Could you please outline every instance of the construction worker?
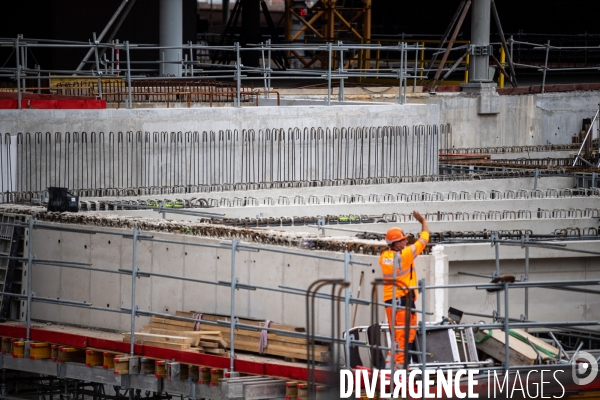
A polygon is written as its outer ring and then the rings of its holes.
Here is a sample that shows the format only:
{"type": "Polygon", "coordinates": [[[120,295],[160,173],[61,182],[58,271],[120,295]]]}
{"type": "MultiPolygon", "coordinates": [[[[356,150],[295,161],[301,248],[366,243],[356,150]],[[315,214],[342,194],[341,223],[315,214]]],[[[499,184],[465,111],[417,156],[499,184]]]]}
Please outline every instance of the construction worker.
{"type": "MultiPolygon", "coordinates": [[[[417,286],[417,278],[414,266],[414,260],[425,248],[430,238],[428,225],[426,220],[418,211],[413,211],[414,218],[421,223],[422,227],[420,235],[413,245],[408,246],[408,235],[399,228],[391,228],[386,234],[385,238],[389,248],[381,253],[379,263],[382,269],[384,279],[389,279],[391,283],[385,283],[383,287],[383,301],[391,306],[385,308],[387,319],[391,329],[391,335],[396,346],[395,359],[395,369],[403,368],[405,357],[404,351],[405,335],[405,329],[394,329],[392,325],[392,303],[394,286],[393,281],[395,255],[397,255],[396,268],[396,304],[398,308],[395,317],[395,326],[405,326],[406,312],[410,312],[410,326],[417,326],[417,316],[415,312],[406,311],[404,307],[416,308],[414,302],[417,298],[417,290],[412,290],[412,299],[406,288],[417,286]]],[[[409,329],[409,352],[416,335],[416,329],[409,329]]],[[[386,359],[386,369],[391,369],[391,350],[386,359]]]]}

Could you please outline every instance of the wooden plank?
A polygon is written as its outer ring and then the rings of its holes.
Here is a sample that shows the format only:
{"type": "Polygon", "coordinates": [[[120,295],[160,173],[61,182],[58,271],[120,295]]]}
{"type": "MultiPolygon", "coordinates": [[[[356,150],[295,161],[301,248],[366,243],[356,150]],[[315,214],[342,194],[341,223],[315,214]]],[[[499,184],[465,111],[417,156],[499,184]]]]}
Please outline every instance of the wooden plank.
{"type": "MultiPolygon", "coordinates": [[[[284,347],[292,349],[297,349],[306,350],[307,344],[288,343],[284,341],[280,341],[276,339],[269,339],[266,346],[277,346],[284,347]]],[[[235,334],[235,338],[236,342],[239,340],[250,343],[256,343],[256,348],[258,352],[258,340],[253,340],[253,337],[245,335],[245,331],[239,334],[235,334]]],[[[329,351],[329,346],[321,345],[314,345],[316,351],[329,351]]],[[[227,345],[229,345],[228,339],[224,339],[227,341],[227,345]]]]}
{"type": "Polygon", "coordinates": [[[159,335],[182,336],[187,336],[189,337],[201,335],[218,335],[221,334],[217,331],[200,331],[182,330],[183,327],[178,327],[175,329],[170,329],[169,327],[175,327],[178,325],[159,324],[155,322],[153,325],[152,323],[143,326],[140,332],[147,333],[153,333],[159,335]],[[166,325],[168,328],[165,328],[166,325]]]}
{"type": "Polygon", "coordinates": [[[217,348],[219,348],[219,343],[217,342],[212,342],[200,341],[198,345],[206,349],[217,348]]]}
{"type": "Polygon", "coordinates": [[[152,317],[151,322],[166,324],[184,327],[191,328],[193,329],[195,323],[190,321],[184,321],[172,319],[155,317],[152,317]]]}
{"type": "Polygon", "coordinates": [[[30,343],[30,348],[29,359],[49,359],[51,356],[51,346],[49,343],[41,342],[37,342],[33,343],[30,343]]]}
{"type": "MultiPolygon", "coordinates": [[[[554,354],[554,357],[557,357],[559,353],[559,349],[540,339],[520,329],[509,329],[512,331],[523,337],[527,338],[536,346],[554,354]]],[[[550,357],[541,351],[540,354],[544,360],[548,359],[550,357]]]]}
{"type": "MultiPolygon", "coordinates": [[[[191,344],[195,339],[190,337],[180,336],[174,336],[155,334],[147,333],[135,332],[135,341],[144,341],[163,342],[168,343],[187,344],[191,344]]],[[[129,342],[131,339],[131,334],[128,332],[122,333],[125,342],[129,342]]]]}
{"type": "Polygon", "coordinates": [[[90,349],[86,349],[85,353],[86,355],[85,365],[89,367],[98,366],[100,366],[104,364],[104,359],[103,352],[98,350],[90,349]]]}
{"type": "Polygon", "coordinates": [[[103,368],[106,369],[113,369],[114,367],[114,359],[123,356],[123,355],[113,353],[109,352],[103,352],[103,368]]]}
{"type": "Polygon", "coordinates": [[[180,331],[164,329],[155,328],[147,327],[143,327],[141,330],[142,333],[147,333],[163,335],[172,336],[180,336],[187,337],[192,339],[191,346],[197,346],[201,335],[201,331],[180,331]]]}
{"type": "MultiPolygon", "coordinates": [[[[296,338],[273,334],[268,334],[268,340],[277,340],[282,342],[291,343],[295,343],[300,344],[304,346],[308,343],[308,340],[303,338],[296,338]]],[[[200,324],[200,328],[203,332],[208,330],[221,332],[224,339],[228,340],[230,333],[230,327],[222,327],[204,324],[200,324]]],[[[244,335],[254,337],[258,341],[261,332],[257,332],[240,329],[236,329],[236,331],[244,335]]]]}
{"type": "MultiPolygon", "coordinates": [[[[212,314],[200,313],[202,316],[202,320],[213,321],[229,321],[230,316],[226,315],[212,314]]],[[[272,323],[268,326],[275,329],[294,331],[299,332],[305,332],[305,327],[296,327],[288,325],[272,323]]],[[[240,323],[261,327],[264,326],[265,322],[264,320],[255,319],[247,318],[249,317],[243,318],[238,317],[240,323]]],[[[176,315],[189,318],[194,318],[194,315],[199,313],[192,312],[176,311],[176,315]]]]}
{"type": "Polygon", "coordinates": [[[116,356],[113,358],[113,362],[114,374],[121,375],[125,374],[129,374],[129,357],[127,356],[116,356]]]}
{"type": "MultiPolygon", "coordinates": [[[[489,338],[485,339],[488,332],[489,331],[481,330],[475,334],[476,340],[484,340],[477,343],[477,348],[492,357],[500,361],[505,361],[505,332],[498,330],[491,330],[492,334],[489,338]]],[[[529,365],[533,365],[538,355],[530,345],[522,342],[515,338],[509,338],[509,364],[512,366],[529,365]]]]}
{"type": "Polygon", "coordinates": [[[209,384],[211,376],[210,368],[208,367],[199,366],[198,369],[199,376],[198,381],[199,384],[209,384]]]}
{"type": "Polygon", "coordinates": [[[163,360],[157,360],[155,363],[155,370],[154,374],[156,378],[164,378],[166,374],[166,362],[163,360]]]}
{"type": "Polygon", "coordinates": [[[225,341],[221,336],[222,335],[212,335],[206,336],[208,335],[202,335],[200,339],[201,342],[208,342],[215,343],[223,348],[227,348],[229,343],[225,341]]]}
{"type": "MultiPolygon", "coordinates": [[[[273,355],[283,357],[289,357],[301,359],[306,361],[307,357],[306,350],[302,352],[298,351],[292,351],[289,349],[277,347],[273,346],[274,347],[267,347],[265,354],[269,355],[273,355]]],[[[236,342],[235,349],[243,351],[257,352],[256,344],[248,344],[241,342],[236,342]]],[[[330,362],[330,357],[329,352],[315,352],[315,361],[320,362],[330,362]]]]}
{"type": "Polygon", "coordinates": [[[218,348],[206,348],[205,351],[206,353],[213,354],[222,355],[226,353],[226,350],[218,348]]]}
{"type": "Polygon", "coordinates": [[[185,350],[190,349],[191,345],[189,344],[172,343],[162,342],[147,341],[143,341],[141,344],[157,347],[164,348],[179,350],[185,350]]]}

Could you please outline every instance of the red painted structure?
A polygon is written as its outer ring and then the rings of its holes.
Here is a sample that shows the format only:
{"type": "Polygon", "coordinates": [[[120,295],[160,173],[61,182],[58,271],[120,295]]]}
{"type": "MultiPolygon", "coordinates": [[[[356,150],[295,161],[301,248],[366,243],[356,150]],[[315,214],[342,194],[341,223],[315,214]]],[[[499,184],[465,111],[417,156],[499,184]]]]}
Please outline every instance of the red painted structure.
{"type": "MultiPolygon", "coordinates": [[[[128,354],[130,350],[130,343],[56,331],[31,328],[31,340],[84,348],[89,347],[100,350],[128,354]]],[[[230,358],[206,354],[176,350],[136,344],[134,350],[136,356],[169,360],[173,359],[183,363],[219,368],[229,368],[230,358]]],[[[294,380],[307,381],[307,368],[303,366],[295,366],[237,359],[234,362],[234,368],[236,372],[251,374],[284,378],[294,380]]],[[[0,324],[0,337],[26,338],[26,327],[0,324]]],[[[316,381],[320,383],[331,382],[330,372],[317,369],[315,375],[316,381]]]]}
{"type": "MultiPolygon", "coordinates": [[[[106,100],[100,100],[93,97],[77,96],[67,96],[46,94],[22,93],[21,108],[25,110],[28,109],[106,109],[106,100]]],[[[15,92],[0,92],[0,109],[18,109],[18,94],[15,92]]]]}

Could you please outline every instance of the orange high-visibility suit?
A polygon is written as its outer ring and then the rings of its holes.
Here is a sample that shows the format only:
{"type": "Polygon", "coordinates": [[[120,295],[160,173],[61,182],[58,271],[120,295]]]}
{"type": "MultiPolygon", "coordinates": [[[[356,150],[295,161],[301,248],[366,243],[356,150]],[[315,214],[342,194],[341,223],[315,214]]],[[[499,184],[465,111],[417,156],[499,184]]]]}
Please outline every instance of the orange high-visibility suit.
{"type": "MultiPolygon", "coordinates": [[[[417,291],[413,289],[413,304],[407,304],[406,297],[408,291],[404,287],[415,287],[418,285],[416,273],[414,269],[414,259],[425,249],[430,237],[428,232],[422,231],[419,238],[414,244],[405,247],[402,251],[398,252],[400,260],[400,265],[397,269],[396,274],[396,300],[398,306],[404,306],[415,308],[414,302],[417,298],[417,291]]],[[[404,362],[405,356],[404,352],[405,330],[392,328],[392,302],[394,285],[390,284],[383,285],[383,298],[384,302],[389,303],[390,307],[385,308],[387,319],[390,326],[390,331],[396,347],[395,360],[395,368],[402,368],[404,362]]],[[[379,263],[382,269],[384,279],[393,280],[394,264],[394,255],[395,251],[389,249],[383,251],[380,256],[379,263]]],[[[404,308],[400,308],[396,310],[395,323],[396,326],[405,326],[406,312],[404,308]]],[[[410,317],[410,326],[417,326],[417,313],[411,312],[410,317]]],[[[413,343],[416,335],[416,329],[409,329],[409,343],[413,343]]],[[[386,369],[391,369],[391,350],[386,359],[386,369]]]]}

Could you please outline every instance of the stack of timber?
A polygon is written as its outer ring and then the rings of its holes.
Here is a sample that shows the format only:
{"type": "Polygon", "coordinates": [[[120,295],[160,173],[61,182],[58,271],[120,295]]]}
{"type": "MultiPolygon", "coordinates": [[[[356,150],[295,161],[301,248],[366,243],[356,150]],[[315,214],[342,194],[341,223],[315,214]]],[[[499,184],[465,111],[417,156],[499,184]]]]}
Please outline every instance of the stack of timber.
{"type": "MultiPolygon", "coordinates": [[[[135,342],[139,344],[144,344],[159,347],[181,350],[190,350],[196,352],[201,352],[229,356],[226,350],[227,344],[223,339],[220,332],[212,330],[194,330],[195,323],[190,321],[183,321],[178,319],[153,317],[150,323],[142,327],[141,332],[135,333],[135,342]]],[[[130,333],[123,333],[124,341],[130,341],[130,333]]]]}
{"type": "MultiPolygon", "coordinates": [[[[292,360],[300,360],[305,361],[307,358],[307,348],[310,342],[304,337],[295,337],[269,332],[267,335],[267,345],[263,353],[265,355],[283,357],[292,360]]],[[[234,336],[235,350],[255,353],[259,353],[259,349],[260,331],[253,331],[242,329],[236,329],[234,336]]],[[[229,316],[213,314],[209,314],[201,313],[200,330],[211,330],[221,332],[223,338],[229,347],[231,329],[227,326],[209,325],[201,321],[209,321],[214,322],[218,321],[229,322],[230,320],[229,316]]],[[[325,363],[330,361],[329,345],[314,343],[314,361],[325,363]]],[[[300,333],[304,333],[306,328],[274,323],[270,323],[268,327],[274,329],[300,333]]],[[[244,318],[238,318],[240,324],[264,327],[267,322],[263,320],[244,318]]],[[[175,315],[190,318],[196,318],[199,313],[178,311],[175,315]]]]}
{"type": "MultiPolygon", "coordinates": [[[[532,365],[537,362],[544,363],[552,363],[560,354],[559,349],[528,333],[519,329],[509,329],[509,362],[510,366],[532,365]]],[[[505,331],[499,330],[481,330],[475,334],[476,345],[479,350],[500,362],[505,362],[505,331]]]]}

